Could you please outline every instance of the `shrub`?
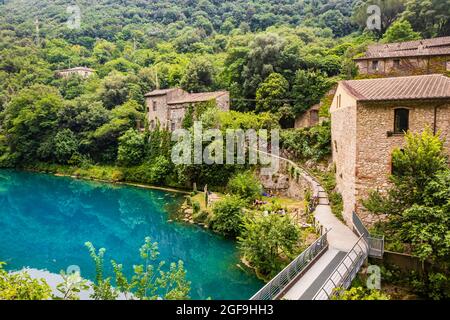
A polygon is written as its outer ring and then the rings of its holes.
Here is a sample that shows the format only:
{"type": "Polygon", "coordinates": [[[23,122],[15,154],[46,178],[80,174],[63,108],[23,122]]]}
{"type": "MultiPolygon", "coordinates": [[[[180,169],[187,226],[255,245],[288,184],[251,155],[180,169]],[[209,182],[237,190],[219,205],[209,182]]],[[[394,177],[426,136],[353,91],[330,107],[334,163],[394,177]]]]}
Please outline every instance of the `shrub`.
{"type": "Polygon", "coordinates": [[[242,223],[244,215],[243,210],[246,204],[244,200],[239,197],[235,196],[227,196],[214,204],[213,209],[213,215],[210,222],[213,229],[215,231],[226,236],[236,237],[240,232],[242,228],[242,223]]]}
{"type": "Polygon", "coordinates": [[[117,159],[120,164],[127,165],[136,165],[142,163],[145,151],[145,143],[144,136],[133,129],[130,129],[124,133],[119,139],[118,155],[117,159]]]}
{"type": "Polygon", "coordinates": [[[241,235],[238,239],[244,258],[264,276],[271,277],[275,275],[293,259],[298,252],[299,246],[300,231],[297,225],[290,216],[286,215],[271,214],[266,216],[262,215],[248,216],[244,222],[244,227],[241,235]]]}
{"type": "Polygon", "coordinates": [[[295,156],[301,160],[310,160],[319,161],[331,155],[331,125],[329,121],[309,128],[306,128],[290,130],[285,130],[281,132],[281,144],[282,148],[293,152],[295,156]]]}
{"type": "Polygon", "coordinates": [[[354,287],[349,289],[334,297],[333,296],[333,300],[389,300],[390,296],[385,294],[378,290],[372,289],[368,289],[361,287],[354,287]]]}
{"type": "Polygon", "coordinates": [[[236,175],[229,181],[228,185],[228,189],[231,193],[240,197],[248,201],[253,201],[261,195],[262,187],[260,183],[250,171],[245,171],[247,172],[239,173],[236,175]]]}
{"type": "Polygon", "coordinates": [[[0,300],[44,300],[50,298],[51,293],[51,289],[47,283],[42,279],[39,280],[31,278],[29,274],[25,272],[13,273],[9,273],[3,269],[3,263],[0,262],[0,300]]]}

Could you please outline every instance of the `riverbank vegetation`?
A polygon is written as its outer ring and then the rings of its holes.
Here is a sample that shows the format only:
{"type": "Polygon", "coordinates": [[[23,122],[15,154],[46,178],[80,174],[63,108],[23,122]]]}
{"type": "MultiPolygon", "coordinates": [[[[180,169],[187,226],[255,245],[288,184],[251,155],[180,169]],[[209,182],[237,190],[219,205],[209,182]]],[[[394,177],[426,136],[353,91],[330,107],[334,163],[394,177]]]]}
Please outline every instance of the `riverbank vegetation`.
{"type": "Polygon", "coordinates": [[[252,172],[248,171],[234,175],[231,179],[226,190],[227,195],[222,194],[213,202],[207,206],[205,194],[201,193],[188,197],[187,203],[191,209],[187,209],[192,213],[192,221],[198,224],[203,225],[220,234],[238,241],[241,254],[241,260],[248,266],[254,269],[259,277],[266,280],[270,279],[279,272],[294,258],[301,252],[313,241],[318,237],[315,230],[307,224],[308,220],[305,209],[305,217],[293,216],[293,208],[297,209],[307,207],[305,201],[263,196],[261,185],[252,172]]]}
{"type": "Polygon", "coordinates": [[[32,279],[26,271],[21,271],[13,273],[9,273],[2,268],[4,264],[0,262],[0,300],[76,300],[80,299],[80,292],[90,292],[89,299],[98,300],[114,300],[118,299],[133,300],[182,300],[189,299],[190,282],[186,280],[186,273],[182,260],[165,267],[165,262],[157,259],[159,254],[157,243],[151,242],[150,238],[146,238],[144,243],[138,252],[144,264],[133,266],[134,273],[130,279],[124,273],[122,265],[112,260],[114,278],[104,276],[104,261],[106,249],[102,248],[97,251],[91,242],[87,242],[86,246],[93,261],[96,270],[95,281],[91,282],[81,278],[79,273],[67,274],[61,271],[62,282],[56,285],[57,294],[52,294],[52,290],[45,279],[32,279]]]}

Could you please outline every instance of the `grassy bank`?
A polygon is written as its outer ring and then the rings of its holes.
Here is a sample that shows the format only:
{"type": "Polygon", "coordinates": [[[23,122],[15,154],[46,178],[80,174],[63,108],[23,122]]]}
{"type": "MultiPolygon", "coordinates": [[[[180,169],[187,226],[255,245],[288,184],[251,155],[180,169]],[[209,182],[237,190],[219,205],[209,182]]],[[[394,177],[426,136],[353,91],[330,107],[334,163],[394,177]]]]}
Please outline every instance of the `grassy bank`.
{"type": "Polygon", "coordinates": [[[188,194],[189,191],[178,186],[174,185],[150,184],[143,179],[135,179],[140,176],[135,173],[136,168],[127,168],[115,166],[99,165],[91,165],[83,167],[56,164],[40,163],[25,166],[18,169],[29,171],[47,173],[62,176],[68,176],[79,179],[91,180],[115,183],[125,184],[143,188],[147,188],[188,194]]]}

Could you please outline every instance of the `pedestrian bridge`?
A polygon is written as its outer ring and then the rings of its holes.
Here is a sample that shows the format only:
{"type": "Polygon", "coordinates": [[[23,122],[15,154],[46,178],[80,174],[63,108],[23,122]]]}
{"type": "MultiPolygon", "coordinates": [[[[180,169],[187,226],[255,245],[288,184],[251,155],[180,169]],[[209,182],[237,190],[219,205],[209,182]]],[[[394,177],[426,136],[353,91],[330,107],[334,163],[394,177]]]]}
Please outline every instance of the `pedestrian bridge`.
{"type": "Polygon", "coordinates": [[[347,289],[365,262],[369,255],[379,257],[383,254],[383,242],[371,237],[355,213],[353,217],[353,226],[357,233],[355,233],[332,213],[327,194],[318,182],[308,172],[291,161],[281,157],[276,157],[299,169],[304,178],[310,182],[316,200],[313,212],[316,228],[321,230],[321,236],[260,290],[250,300],[326,300],[331,299],[338,289],[347,289]],[[369,247],[374,243],[382,247],[369,247]]]}

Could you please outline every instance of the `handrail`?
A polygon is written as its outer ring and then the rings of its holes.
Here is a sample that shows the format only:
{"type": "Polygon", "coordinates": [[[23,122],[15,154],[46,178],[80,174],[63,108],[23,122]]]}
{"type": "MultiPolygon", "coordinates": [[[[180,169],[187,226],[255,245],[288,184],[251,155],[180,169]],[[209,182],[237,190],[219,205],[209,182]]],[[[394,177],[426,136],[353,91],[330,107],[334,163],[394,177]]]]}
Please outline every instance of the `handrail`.
{"type": "Polygon", "coordinates": [[[370,233],[364,224],[354,210],[352,216],[352,222],[357,234],[364,237],[369,247],[369,257],[382,258],[384,253],[384,235],[378,236],[380,235],[374,235],[370,233]]]}
{"type": "Polygon", "coordinates": [[[329,231],[328,229],[326,232],[313,243],[296,258],[261,289],[256,294],[249,299],[252,300],[272,300],[276,299],[291,282],[309,265],[311,261],[328,248],[328,244],[327,235],[329,231]]]}
{"type": "Polygon", "coordinates": [[[351,283],[356,276],[364,262],[367,259],[369,251],[368,245],[364,238],[363,234],[334,270],[318,291],[313,298],[313,300],[325,300],[329,299],[337,294],[335,289],[340,288],[347,289],[351,284],[351,283]],[[345,272],[343,273],[339,270],[345,267],[345,272]],[[346,264],[350,259],[350,265],[346,264]],[[356,248],[360,248],[357,252],[356,248]],[[362,248],[360,243],[364,246],[362,248]]]}

